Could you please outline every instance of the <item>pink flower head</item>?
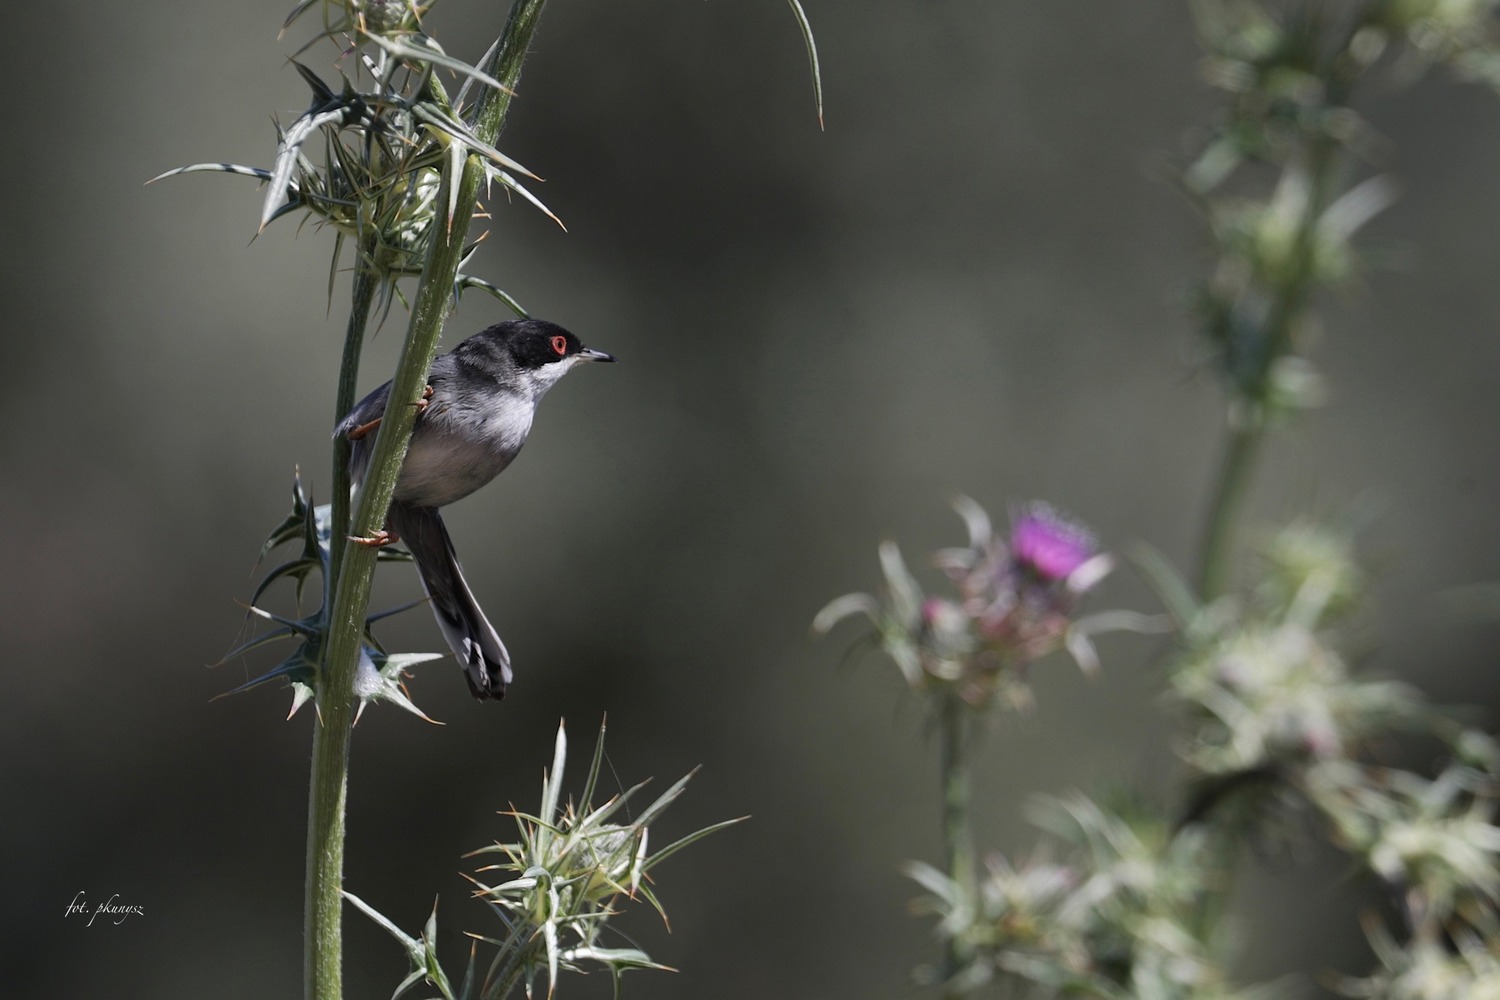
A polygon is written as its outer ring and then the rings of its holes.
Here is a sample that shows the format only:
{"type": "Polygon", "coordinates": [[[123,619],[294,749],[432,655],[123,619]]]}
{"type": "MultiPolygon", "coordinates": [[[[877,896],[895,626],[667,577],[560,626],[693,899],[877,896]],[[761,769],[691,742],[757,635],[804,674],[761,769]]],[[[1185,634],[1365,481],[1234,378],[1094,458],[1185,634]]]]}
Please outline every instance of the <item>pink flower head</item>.
{"type": "Polygon", "coordinates": [[[1044,504],[1037,503],[1027,507],[1013,522],[1010,541],[1012,563],[1049,583],[1065,580],[1096,554],[1096,542],[1092,533],[1078,523],[1066,519],[1044,504]]]}

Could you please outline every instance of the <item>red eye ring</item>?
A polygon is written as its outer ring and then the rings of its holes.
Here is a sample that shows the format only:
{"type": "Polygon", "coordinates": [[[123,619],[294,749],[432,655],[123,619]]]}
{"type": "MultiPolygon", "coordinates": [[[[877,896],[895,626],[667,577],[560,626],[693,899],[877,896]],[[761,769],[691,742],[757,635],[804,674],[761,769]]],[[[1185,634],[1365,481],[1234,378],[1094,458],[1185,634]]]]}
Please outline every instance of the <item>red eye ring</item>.
{"type": "Polygon", "coordinates": [[[558,335],[550,338],[550,345],[554,352],[560,357],[566,355],[568,345],[567,340],[564,336],[558,335]]]}

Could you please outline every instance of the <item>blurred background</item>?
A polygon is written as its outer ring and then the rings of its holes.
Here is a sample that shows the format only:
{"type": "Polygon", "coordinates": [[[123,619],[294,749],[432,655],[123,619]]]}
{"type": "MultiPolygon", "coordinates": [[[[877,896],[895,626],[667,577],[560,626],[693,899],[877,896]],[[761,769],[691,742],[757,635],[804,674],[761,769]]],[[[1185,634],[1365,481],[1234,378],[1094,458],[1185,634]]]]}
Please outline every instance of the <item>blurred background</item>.
{"type": "MultiPolygon", "coordinates": [[[[355,733],[347,887],[414,931],[439,895],[443,946],[460,965],[466,929],[492,931],[467,893],[465,852],[511,833],[498,808],[533,806],[559,717],[582,756],[607,711],[610,766],[622,784],[704,768],[657,830],[663,842],[726,816],[753,816],[664,865],[656,884],[673,926],[642,911],[625,926],[676,974],[634,973],[630,996],[904,998],[931,946],[900,864],[939,855],[934,746],[888,662],[843,659],[853,628],[815,642],[808,623],[828,598],[877,585],[876,544],[897,538],[912,561],[963,536],[948,499],[967,492],[1002,519],[1008,504],[1042,497],[1088,521],[1114,549],[1143,539],[1188,566],[1219,442],[1220,397],[1202,363],[1185,304],[1208,259],[1198,220],[1165,179],[1219,99],[1200,82],[1189,8],[1181,1],[998,3],[993,0],[805,0],[823,56],[828,130],[818,131],[801,37],[781,0],[569,2],[547,9],[501,148],[548,179],[538,191],[569,229],[500,198],[477,272],[622,361],[576,374],[548,396],[525,454],[499,481],[446,514],[474,588],[513,651],[519,679],[504,704],[475,704],[450,661],[421,668],[411,692],[442,728],[384,706],[367,712],[355,733]]],[[[290,695],[274,688],[210,700],[275,662],[271,654],[206,670],[241,636],[257,547],[287,510],[294,466],[323,501],[347,281],[325,298],[331,234],[280,223],[252,241],[260,198],[251,181],[204,174],[143,187],[160,170],[205,159],[268,165],[274,132],[307,104],[276,35],[286,3],[63,3],[11,10],[12,129],[4,159],[4,392],[0,394],[0,517],[8,525],[1,593],[0,912],[8,997],[295,997],[301,986],[301,900],[310,710],[283,722],[290,695]],[[144,908],[118,927],[63,916],[77,892],[144,908]]],[[[1366,95],[1403,198],[1370,227],[1367,242],[1399,247],[1402,265],[1328,305],[1320,360],[1332,398],[1268,451],[1252,507],[1261,522],[1367,507],[1376,585],[1363,639],[1366,669],[1415,681],[1440,703],[1496,704],[1495,626],[1454,626],[1432,598],[1446,587],[1500,578],[1500,336],[1499,100],[1441,75],[1366,95]]],[[[1060,657],[1036,675],[1038,711],[996,727],[980,756],[981,846],[1024,853],[1035,839],[1024,812],[1034,794],[1128,782],[1169,789],[1174,766],[1151,638],[1103,639],[1104,676],[1089,682],[1060,657]]],[[[1359,892],[1332,856],[1254,858],[1237,922],[1245,979],[1297,973],[1312,996],[1325,970],[1364,971],[1359,892]]],[[[346,923],[349,997],[386,997],[407,970],[403,953],[354,913],[346,923]]],[[[448,1],[433,13],[435,36],[476,60],[505,6],[448,1]]],[[[432,617],[419,609],[380,627],[389,649],[441,650],[432,617]]],[[[366,351],[364,388],[388,378],[405,324],[398,312],[366,351]]],[[[1146,587],[1124,570],[1091,605],[1155,609],[1146,587]]],[[[505,315],[477,293],[453,317],[446,345],[505,315]]],[[[387,566],[378,582],[377,607],[420,594],[410,567],[387,566]]],[[[564,982],[565,996],[608,996],[599,975],[564,982]]]]}

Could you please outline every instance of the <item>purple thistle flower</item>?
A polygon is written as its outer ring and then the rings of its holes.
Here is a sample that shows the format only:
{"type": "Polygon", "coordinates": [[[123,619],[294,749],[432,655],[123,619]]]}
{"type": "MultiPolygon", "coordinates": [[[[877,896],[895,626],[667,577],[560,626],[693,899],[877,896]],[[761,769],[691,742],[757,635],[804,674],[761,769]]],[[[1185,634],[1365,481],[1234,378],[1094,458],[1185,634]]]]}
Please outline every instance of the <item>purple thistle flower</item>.
{"type": "Polygon", "coordinates": [[[1066,519],[1044,504],[1037,503],[1026,508],[1013,522],[1010,543],[1011,554],[1014,564],[1029,571],[1044,582],[1052,583],[1065,580],[1096,554],[1097,547],[1094,535],[1080,524],[1066,519]]]}
{"type": "Polygon", "coordinates": [[[851,594],[834,600],[817,615],[813,628],[824,633],[842,618],[859,613],[869,618],[884,649],[914,689],[947,689],[972,706],[983,707],[999,699],[1021,709],[1030,704],[1026,678],[1030,664],[1060,649],[1066,649],[1087,674],[1099,669],[1091,635],[1116,629],[1159,631],[1156,621],[1127,612],[1109,612],[1077,619],[1076,603],[1112,569],[1112,558],[1100,552],[1095,536],[1084,526],[1038,501],[1016,509],[1009,539],[995,538],[988,515],[974,501],[960,496],[954,504],[968,527],[968,545],[939,551],[933,561],[958,589],[957,599],[926,596],[907,568],[894,542],[880,545],[880,561],[886,585],[883,595],[851,594]]]}

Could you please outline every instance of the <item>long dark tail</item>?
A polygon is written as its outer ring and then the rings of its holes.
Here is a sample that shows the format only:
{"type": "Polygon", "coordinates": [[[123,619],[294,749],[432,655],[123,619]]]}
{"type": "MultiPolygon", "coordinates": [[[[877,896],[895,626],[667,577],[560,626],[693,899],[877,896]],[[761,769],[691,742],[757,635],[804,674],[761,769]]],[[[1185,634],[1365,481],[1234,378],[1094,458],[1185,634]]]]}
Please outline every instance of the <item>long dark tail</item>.
{"type": "Polygon", "coordinates": [[[391,527],[413,555],[425,590],[430,599],[437,622],[456,659],[463,668],[471,692],[478,699],[502,698],[512,677],[509,654],[493,626],[488,621],[465,582],[453,545],[438,511],[434,508],[408,505],[398,501],[391,504],[388,517],[391,527]]]}

